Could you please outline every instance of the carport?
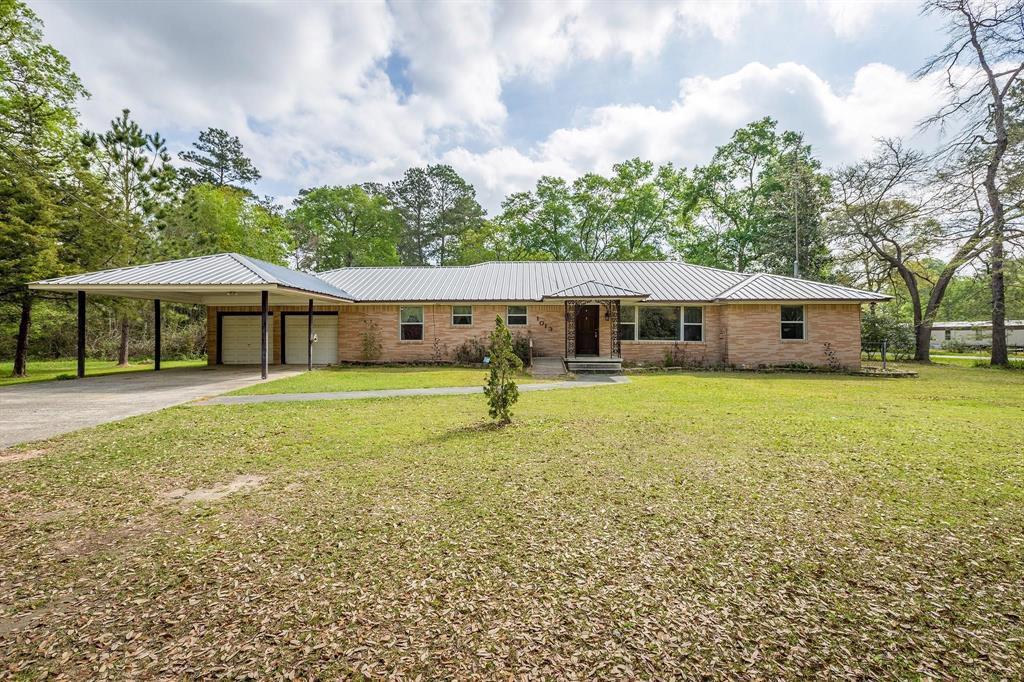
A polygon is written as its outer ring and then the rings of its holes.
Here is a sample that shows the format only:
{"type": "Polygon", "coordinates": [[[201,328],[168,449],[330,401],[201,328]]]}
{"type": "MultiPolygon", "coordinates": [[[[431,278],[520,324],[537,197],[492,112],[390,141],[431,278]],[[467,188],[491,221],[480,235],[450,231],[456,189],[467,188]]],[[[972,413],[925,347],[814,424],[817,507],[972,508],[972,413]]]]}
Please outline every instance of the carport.
{"type": "Polygon", "coordinates": [[[268,319],[271,305],[307,305],[307,368],[312,369],[314,303],[350,303],[353,299],[343,291],[311,275],[235,253],[211,255],[73,275],[34,282],[29,285],[30,289],[77,294],[77,375],[82,378],[85,374],[86,298],[88,294],[152,300],[154,307],[154,370],[160,370],[161,342],[161,303],[165,301],[210,306],[258,306],[260,310],[260,362],[262,379],[268,376],[270,343],[268,319]]]}

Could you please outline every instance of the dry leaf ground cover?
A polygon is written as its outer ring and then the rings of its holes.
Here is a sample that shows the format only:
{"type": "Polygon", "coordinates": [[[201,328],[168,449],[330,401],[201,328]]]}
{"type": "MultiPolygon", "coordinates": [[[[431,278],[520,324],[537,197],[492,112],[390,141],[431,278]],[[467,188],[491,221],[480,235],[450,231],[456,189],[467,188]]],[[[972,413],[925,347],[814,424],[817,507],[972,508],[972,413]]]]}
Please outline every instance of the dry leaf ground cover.
{"type": "Polygon", "coordinates": [[[705,373],[634,377],[629,385],[522,395],[513,426],[499,431],[486,426],[481,396],[173,408],[44,443],[45,455],[0,465],[0,678],[277,677],[514,677],[580,678],[665,677],[848,677],[1020,678],[1024,673],[1024,374],[947,366],[923,369],[919,379],[705,373]],[[213,498],[180,491],[231,491],[213,498]]]}

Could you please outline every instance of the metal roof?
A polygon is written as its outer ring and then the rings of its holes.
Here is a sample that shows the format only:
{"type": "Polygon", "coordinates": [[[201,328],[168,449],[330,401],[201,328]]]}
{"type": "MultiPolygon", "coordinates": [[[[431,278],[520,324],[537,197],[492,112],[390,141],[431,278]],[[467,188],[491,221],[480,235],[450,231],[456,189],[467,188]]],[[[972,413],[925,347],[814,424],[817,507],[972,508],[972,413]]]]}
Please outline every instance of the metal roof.
{"type": "Polygon", "coordinates": [[[353,300],[346,292],[316,276],[236,253],[217,254],[93,272],[49,279],[33,283],[40,286],[55,285],[66,287],[75,285],[108,287],[127,286],[248,286],[271,285],[328,296],[344,300],[353,300]]]}
{"type": "Polygon", "coordinates": [[[571,288],[590,283],[647,294],[649,301],[675,302],[732,300],[736,301],[781,300],[877,301],[889,299],[885,295],[834,285],[772,275],[752,275],[674,261],[504,261],[465,266],[428,267],[366,267],[346,268],[320,273],[319,277],[351,294],[358,302],[539,301],[571,288]]]}
{"type": "Polygon", "coordinates": [[[544,298],[573,299],[619,298],[646,298],[648,294],[610,285],[601,282],[590,281],[569,287],[553,293],[546,294],[544,298]]]}
{"type": "Polygon", "coordinates": [[[882,301],[889,296],[830,284],[768,274],[747,274],[673,261],[504,261],[465,266],[429,267],[366,267],[346,268],[310,275],[233,252],[61,277],[32,283],[33,288],[63,290],[94,287],[116,294],[119,287],[182,287],[182,291],[233,286],[257,289],[262,285],[304,292],[344,301],[366,302],[537,301],[554,298],[642,298],[652,302],[781,301],[882,301]]]}
{"type": "MultiPolygon", "coordinates": [[[[992,326],[992,320],[983,320],[981,321],[945,321],[932,323],[932,329],[965,329],[988,328],[992,326]]],[[[1003,323],[1007,327],[1024,327],[1024,320],[1008,320],[1003,323]]]]}

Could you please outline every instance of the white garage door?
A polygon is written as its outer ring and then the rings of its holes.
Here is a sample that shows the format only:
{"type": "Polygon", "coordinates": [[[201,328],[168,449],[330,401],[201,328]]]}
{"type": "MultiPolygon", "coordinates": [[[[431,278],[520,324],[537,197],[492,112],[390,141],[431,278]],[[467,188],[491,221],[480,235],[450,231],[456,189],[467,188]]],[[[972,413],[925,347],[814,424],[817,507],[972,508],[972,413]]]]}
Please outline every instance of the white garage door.
{"type": "MultiPolygon", "coordinates": [[[[261,360],[260,354],[261,346],[260,334],[261,330],[261,317],[257,315],[226,315],[222,317],[221,330],[221,364],[260,364],[261,360]]],[[[273,333],[268,333],[268,360],[273,363],[273,333]]],[[[272,330],[272,318],[268,316],[268,328],[272,330]]]]}
{"type": "MultiPolygon", "coordinates": [[[[317,340],[314,344],[313,351],[313,363],[320,365],[333,364],[337,363],[338,339],[338,316],[333,315],[313,315],[313,330],[317,340]]],[[[285,363],[290,364],[306,364],[308,353],[307,344],[308,320],[307,316],[299,314],[284,315],[285,327],[285,363]]]]}

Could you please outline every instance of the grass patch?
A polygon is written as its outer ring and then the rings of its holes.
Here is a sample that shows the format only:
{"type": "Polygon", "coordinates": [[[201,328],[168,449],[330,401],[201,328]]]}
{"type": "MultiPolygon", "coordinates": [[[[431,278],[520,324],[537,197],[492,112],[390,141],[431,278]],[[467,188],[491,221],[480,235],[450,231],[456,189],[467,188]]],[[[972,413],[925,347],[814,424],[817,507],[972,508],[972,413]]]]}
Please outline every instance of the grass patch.
{"type": "MultiPolygon", "coordinates": [[[[12,377],[13,361],[0,361],[0,387],[14,384],[75,378],[77,373],[77,359],[28,361],[28,377],[12,377]]],[[[152,370],[153,366],[152,361],[132,362],[126,367],[119,367],[115,361],[99,360],[86,360],[86,376],[95,376],[127,372],[152,370]]],[[[180,367],[201,367],[207,364],[206,358],[194,360],[162,360],[161,367],[165,369],[180,367]]]]}
{"type": "MultiPolygon", "coordinates": [[[[295,376],[255,385],[234,391],[229,395],[251,395],[289,393],[305,393],[441,387],[484,386],[487,376],[487,370],[476,368],[446,367],[410,367],[406,366],[378,367],[341,366],[317,369],[295,376]]],[[[539,383],[545,381],[522,373],[519,378],[520,383],[539,383]]]]}
{"type": "MultiPolygon", "coordinates": [[[[999,366],[991,367],[989,360],[980,360],[972,358],[954,357],[940,357],[932,356],[932,362],[938,364],[965,367],[985,368],[994,369],[1007,369],[999,366]]],[[[1009,369],[1016,370],[1024,369],[1024,358],[1019,359],[1015,357],[1010,357],[1009,369]]]]}
{"type": "Polygon", "coordinates": [[[635,377],[626,385],[523,394],[510,428],[490,429],[480,395],[335,402],[178,407],[33,445],[43,456],[0,464],[0,645],[14,677],[97,677],[103,669],[124,677],[345,677],[506,678],[527,674],[555,678],[1022,678],[1024,668],[1024,462],[1021,458],[1024,374],[922,365],[920,379],[894,381],[845,376],[700,372],[635,377]],[[213,501],[168,496],[168,491],[235,491],[213,501]],[[260,484],[232,488],[245,475],[260,484]]]}

